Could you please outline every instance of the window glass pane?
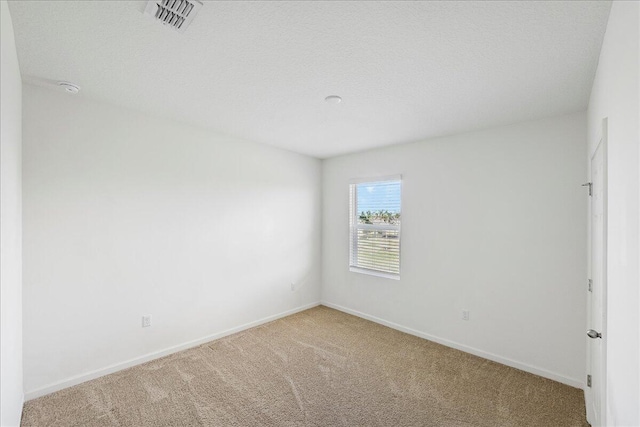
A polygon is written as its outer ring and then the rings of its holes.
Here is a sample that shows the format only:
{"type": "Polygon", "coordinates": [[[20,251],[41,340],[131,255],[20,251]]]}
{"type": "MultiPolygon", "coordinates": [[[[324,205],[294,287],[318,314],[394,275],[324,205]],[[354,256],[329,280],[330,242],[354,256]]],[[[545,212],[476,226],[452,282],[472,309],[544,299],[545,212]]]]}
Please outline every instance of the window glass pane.
{"type": "Polygon", "coordinates": [[[399,247],[399,230],[367,230],[357,229],[357,267],[369,269],[395,274],[399,274],[399,260],[400,256],[399,247]]]}
{"type": "Polygon", "coordinates": [[[358,223],[363,224],[400,224],[400,181],[388,181],[384,182],[374,182],[357,184],[357,203],[358,223]]]}
{"type": "Polygon", "coordinates": [[[397,276],[400,272],[400,233],[401,211],[401,180],[397,180],[365,182],[351,185],[351,236],[350,265],[358,270],[362,269],[397,276]]]}

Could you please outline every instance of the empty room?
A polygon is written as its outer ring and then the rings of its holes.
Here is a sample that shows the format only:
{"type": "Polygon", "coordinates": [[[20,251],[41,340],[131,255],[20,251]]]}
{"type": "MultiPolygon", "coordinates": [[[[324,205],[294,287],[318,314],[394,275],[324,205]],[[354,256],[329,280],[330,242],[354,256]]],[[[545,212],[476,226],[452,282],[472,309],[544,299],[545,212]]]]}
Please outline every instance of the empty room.
{"type": "Polygon", "coordinates": [[[71,1],[1,0],[0,266],[1,270],[1,426],[208,426],[287,427],[640,426],[640,3],[636,1],[315,1],[81,0],[71,1]]]}

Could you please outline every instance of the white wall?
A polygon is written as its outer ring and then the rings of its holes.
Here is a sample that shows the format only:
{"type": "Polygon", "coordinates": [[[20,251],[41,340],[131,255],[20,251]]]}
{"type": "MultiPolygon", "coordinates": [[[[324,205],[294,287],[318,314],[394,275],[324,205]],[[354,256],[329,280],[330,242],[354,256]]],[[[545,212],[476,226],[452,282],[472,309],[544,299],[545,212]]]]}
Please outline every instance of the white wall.
{"type": "Polygon", "coordinates": [[[584,342],[586,291],[586,221],[587,191],[580,186],[585,180],[586,118],[584,112],[571,115],[375,150],[326,160],[323,165],[323,302],[355,312],[434,340],[576,386],[583,386],[585,372],[584,342]],[[386,176],[399,173],[403,175],[402,205],[401,280],[397,281],[348,272],[348,184],[350,178],[386,176]],[[462,321],[462,309],[470,309],[470,321],[462,321]]]}
{"type": "Polygon", "coordinates": [[[0,1],[1,30],[0,109],[0,164],[0,295],[1,325],[0,338],[1,342],[0,369],[1,386],[0,395],[0,426],[16,426],[20,423],[23,399],[22,326],[22,243],[21,235],[22,225],[22,182],[21,178],[22,124],[22,85],[15,45],[12,22],[6,1],[0,1]]]}
{"type": "Polygon", "coordinates": [[[639,45],[640,7],[639,2],[613,2],[589,104],[588,117],[589,160],[597,145],[597,135],[603,118],[608,117],[608,237],[607,354],[607,421],[608,425],[631,426],[640,425],[640,297],[639,293],[640,271],[639,233],[640,153],[639,109],[640,89],[639,45]]]}
{"type": "Polygon", "coordinates": [[[192,341],[216,337],[225,331],[319,302],[320,291],[321,162],[316,159],[223,136],[201,129],[51,90],[24,85],[24,321],[25,389],[29,398],[156,356],[158,352],[192,341]],[[152,314],[153,327],[141,329],[141,315],[152,314]]]}

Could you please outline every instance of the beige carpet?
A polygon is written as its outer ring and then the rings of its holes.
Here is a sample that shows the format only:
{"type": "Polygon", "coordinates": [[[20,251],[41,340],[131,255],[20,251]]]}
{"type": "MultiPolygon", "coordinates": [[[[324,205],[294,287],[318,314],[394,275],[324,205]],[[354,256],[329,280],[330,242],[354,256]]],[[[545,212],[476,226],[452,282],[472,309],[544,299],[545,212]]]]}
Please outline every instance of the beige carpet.
{"type": "Polygon", "coordinates": [[[324,307],[318,307],[216,341],[64,390],[26,403],[22,426],[382,426],[586,426],[585,411],[582,391],[381,326],[377,324],[324,307]]]}

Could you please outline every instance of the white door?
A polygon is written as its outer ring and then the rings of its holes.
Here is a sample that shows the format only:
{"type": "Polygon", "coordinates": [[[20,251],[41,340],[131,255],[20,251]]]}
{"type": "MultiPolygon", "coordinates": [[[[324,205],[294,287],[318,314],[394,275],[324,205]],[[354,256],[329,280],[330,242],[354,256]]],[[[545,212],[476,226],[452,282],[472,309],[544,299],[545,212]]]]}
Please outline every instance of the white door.
{"type": "Polygon", "coordinates": [[[588,362],[588,374],[591,380],[586,389],[587,417],[592,426],[597,427],[605,425],[605,389],[606,325],[606,245],[607,227],[606,158],[606,121],[604,121],[602,135],[597,148],[591,160],[591,176],[590,221],[591,225],[590,270],[591,290],[588,294],[588,362]]]}

